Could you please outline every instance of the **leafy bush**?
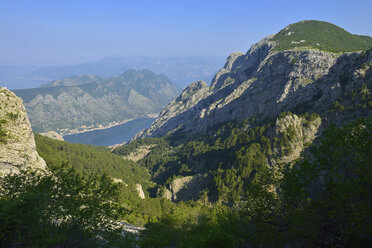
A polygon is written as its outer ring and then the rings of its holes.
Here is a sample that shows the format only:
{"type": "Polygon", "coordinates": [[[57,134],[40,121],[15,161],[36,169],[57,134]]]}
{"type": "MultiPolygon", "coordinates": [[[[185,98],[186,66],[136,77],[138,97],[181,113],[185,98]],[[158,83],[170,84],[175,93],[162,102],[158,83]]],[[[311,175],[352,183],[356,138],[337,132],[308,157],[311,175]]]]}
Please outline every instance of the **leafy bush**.
{"type": "Polygon", "coordinates": [[[222,207],[210,208],[190,202],[191,203],[180,203],[168,213],[163,216],[159,222],[153,222],[146,225],[147,229],[142,235],[140,243],[141,247],[170,247],[168,246],[198,248],[211,247],[236,247],[240,241],[239,237],[244,235],[244,222],[238,224],[234,218],[230,218],[229,212],[226,207],[222,207]]]}
{"type": "Polygon", "coordinates": [[[42,174],[36,171],[22,171],[18,174],[8,175],[0,179],[0,247],[122,247],[128,244],[129,240],[125,239],[121,234],[121,228],[116,221],[120,214],[120,209],[117,203],[118,193],[116,185],[112,184],[111,180],[105,176],[86,175],[82,176],[77,174],[72,167],[65,165],[53,168],[52,173],[42,174]]]}

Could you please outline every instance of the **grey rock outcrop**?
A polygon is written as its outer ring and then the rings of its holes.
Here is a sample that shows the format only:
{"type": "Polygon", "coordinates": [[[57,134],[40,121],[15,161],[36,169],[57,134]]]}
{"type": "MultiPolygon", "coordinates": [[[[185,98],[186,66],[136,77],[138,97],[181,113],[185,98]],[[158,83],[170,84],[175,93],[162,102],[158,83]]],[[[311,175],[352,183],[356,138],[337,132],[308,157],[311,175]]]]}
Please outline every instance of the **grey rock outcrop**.
{"type": "MultiPolygon", "coordinates": [[[[321,118],[317,116],[314,120],[308,121],[303,117],[300,117],[294,114],[287,114],[286,116],[277,119],[275,125],[275,135],[273,136],[279,137],[283,135],[289,136],[289,146],[292,150],[286,154],[282,154],[278,157],[278,161],[270,161],[276,163],[278,162],[283,163],[288,163],[295,160],[299,158],[301,153],[304,149],[306,145],[311,143],[318,135],[321,125],[321,118]]],[[[275,153],[280,153],[280,151],[276,150],[275,153]]]]}
{"type": "Polygon", "coordinates": [[[200,192],[204,187],[205,189],[205,179],[200,175],[193,175],[195,176],[190,176],[180,177],[173,180],[170,184],[166,186],[162,195],[162,197],[172,201],[185,201],[195,199],[197,199],[200,192]]]}
{"type": "Polygon", "coordinates": [[[0,174],[17,173],[20,169],[24,169],[28,168],[46,170],[46,165],[43,159],[38,155],[31,126],[28,120],[24,105],[23,104],[21,99],[17,97],[14,93],[5,88],[0,87],[0,127],[1,131],[0,154],[0,174]]]}
{"type": "Polygon", "coordinates": [[[138,195],[141,199],[145,199],[145,195],[142,188],[142,185],[137,183],[136,186],[136,190],[137,188],[138,195]]]}
{"type": "Polygon", "coordinates": [[[174,179],[167,189],[166,187],[164,194],[164,197],[169,200],[175,201],[177,200],[177,196],[181,190],[182,189],[186,187],[192,181],[194,177],[192,176],[185,176],[187,177],[178,178],[174,179]]]}
{"type": "Polygon", "coordinates": [[[40,134],[49,138],[57,140],[64,141],[63,136],[62,136],[56,132],[54,131],[50,131],[46,133],[40,133],[40,134]]]}

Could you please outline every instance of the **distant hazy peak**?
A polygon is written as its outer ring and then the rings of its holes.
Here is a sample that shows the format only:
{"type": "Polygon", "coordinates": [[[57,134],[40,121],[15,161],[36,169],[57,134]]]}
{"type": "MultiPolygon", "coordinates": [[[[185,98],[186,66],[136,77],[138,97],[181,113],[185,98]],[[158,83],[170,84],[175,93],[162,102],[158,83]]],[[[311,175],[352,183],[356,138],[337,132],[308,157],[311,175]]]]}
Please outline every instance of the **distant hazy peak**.
{"type": "Polygon", "coordinates": [[[180,93],[180,89],[168,78],[161,74],[157,74],[145,69],[143,70],[129,70],[122,74],[116,77],[102,78],[90,75],[82,76],[76,76],[57,81],[61,81],[58,87],[49,87],[19,90],[13,91],[23,99],[30,120],[34,130],[38,132],[45,132],[53,130],[65,133],[72,129],[79,128],[85,129],[85,126],[96,126],[124,120],[142,117],[159,113],[164,106],[172,100],[180,93]],[[68,82],[76,84],[68,86],[63,86],[68,82]]]}
{"type": "Polygon", "coordinates": [[[66,78],[52,81],[44,85],[40,86],[40,88],[44,88],[60,86],[72,86],[85,84],[89,83],[98,82],[102,80],[102,78],[98,76],[92,75],[76,75],[66,78]]]}
{"type": "Polygon", "coordinates": [[[152,75],[159,75],[147,69],[139,69],[133,68],[135,69],[130,69],[125,71],[125,72],[120,75],[120,76],[133,75],[145,74],[152,75]]]}
{"type": "Polygon", "coordinates": [[[130,69],[121,74],[120,75],[119,77],[126,78],[131,78],[140,76],[157,77],[162,79],[163,80],[171,81],[167,76],[162,73],[155,73],[152,71],[148,69],[130,69]]]}

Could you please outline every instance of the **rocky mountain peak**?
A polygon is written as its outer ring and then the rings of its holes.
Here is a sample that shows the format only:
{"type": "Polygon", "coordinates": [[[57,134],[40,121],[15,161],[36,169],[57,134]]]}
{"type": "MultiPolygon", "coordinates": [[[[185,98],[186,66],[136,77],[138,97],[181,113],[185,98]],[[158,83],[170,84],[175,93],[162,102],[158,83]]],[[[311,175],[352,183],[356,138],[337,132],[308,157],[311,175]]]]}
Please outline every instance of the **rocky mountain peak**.
{"type": "Polygon", "coordinates": [[[227,59],[225,64],[224,69],[227,70],[231,71],[233,67],[235,61],[240,57],[244,55],[244,53],[240,52],[234,52],[230,54],[227,59]]]}
{"type": "Polygon", "coordinates": [[[245,80],[248,74],[250,74],[256,70],[261,63],[268,55],[271,51],[271,49],[275,46],[275,42],[271,41],[272,35],[267,37],[252,45],[250,49],[244,54],[240,52],[235,52],[229,55],[227,59],[224,67],[218,71],[212,81],[210,89],[215,92],[229,85],[238,84],[245,80]]]}
{"type": "Polygon", "coordinates": [[[18,170],[28,168],[45,170],[46,165],[43,159],[37,153],[33,134],[30,123],[27,117],[25,109],[22,100],[6,88],[1,87],[0,90],[0,175],[20,171],[18,170]]]}
{"type": "Polygon", "coordinates": [[[363,84],[371,74],[371,54],[369,41],[372,46],[372,37],[353,35],[333,24],[317,21],[304,21],[287,26],[275,35],[269,36],[251,46],[246,54],[238,53],[233,53],[228,57],[225,65],[215,76],[209,88],[205,86],[186,88],[178,98],[167,106],[150,128],[141,133],[137,137],[153,136],[158,137],[180,130],[187,132],[203,132],[213,125],[234,120],[237,121],[252,117],[272,119],[282,112],[291,111],[299,113],[316,111],[324,114],[332,106],[333,102],[344,94],[355,90],[363,84]],[[305,42],[295,43],[299,39],[305,42]],[[189,90],[194,88],[199,90],[189,90]]]}
{"type": "MultiPolygon", "coordinates": [[[[160,114],[160,118],[156,119],[150,128],[143,131],[137,134],[134,139],[147,136],[151,134],[153,130],[157,129],[161,127],[168,131],[177,127],[173,126],[168,128],[162,127],[164,123],[168,120],[173,118],[187,110],[197,105],[201,99],[204,99],[209,93],[209,87],[205,82],[201,80],[202,81],[197,81],[192,83],[182,91],[182,92],[175,100],[170,103],[164,108],[160,114]]],[[[161,134],[165,135],[166,133],[161,134]]]]}

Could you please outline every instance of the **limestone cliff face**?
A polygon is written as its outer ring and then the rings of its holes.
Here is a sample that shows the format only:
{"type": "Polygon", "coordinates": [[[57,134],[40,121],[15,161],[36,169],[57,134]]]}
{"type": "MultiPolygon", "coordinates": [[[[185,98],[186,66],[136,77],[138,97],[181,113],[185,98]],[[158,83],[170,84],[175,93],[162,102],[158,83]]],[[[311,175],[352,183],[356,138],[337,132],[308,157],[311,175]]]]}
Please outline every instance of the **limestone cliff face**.
{"type": "Polygon", "coordinates": [[[304,48],[279,51],[275,49],[276,43],[269,36],[251,47],[246,54],[234,53],[229,56],[224,67],[215,76],[210,87],[200,82],[194,83],[184,90],[180,96],[166,107],[150,128],[136,137],[159,137],[178,130],[197,133],[206,131],[210,126],[228,121],[245,119],[253,116],[261,119],[274,118],[280,113],[285,111],[304,112],[316,112],[325,116],[335,100],[356,89],[364,83],[371,84],[372,51],[362,52],[335,53],[313,49],[304,48]]]}
{"type": "Polygon", "coordinates": [[[167,199],[170,200],[174,201],[186,199],[191,199],[193,194],[189,194],[191,197],[182,197],[182,193],[189,192],[188,186],[192,185],[192,181],[195,180],[195,176],[185,176],[187,177],[178,178],[174,179],[168,186],[164,191],[162,196],[167,199]],[[186,188],[188,190],[183,190],[186,188]]]}
{"type": "Polygon", "coordinates": [[[137,183],[136,186],[136,190],[137,188],[138,195],[141,199],[145,199],[145,195],[143,191],[142,186],[141,184],[137,183]]]}
{"type": "Polygon", "coordinates": [[[44,170],[46,167],[44,160],[37,154],[34,137],[24,106],[21,99],[17,97],[14,93],[5,88],[0,87],[0,92],[0,167],[0,175],[19,171],[20,169],[31,168],[44,170]]]}

